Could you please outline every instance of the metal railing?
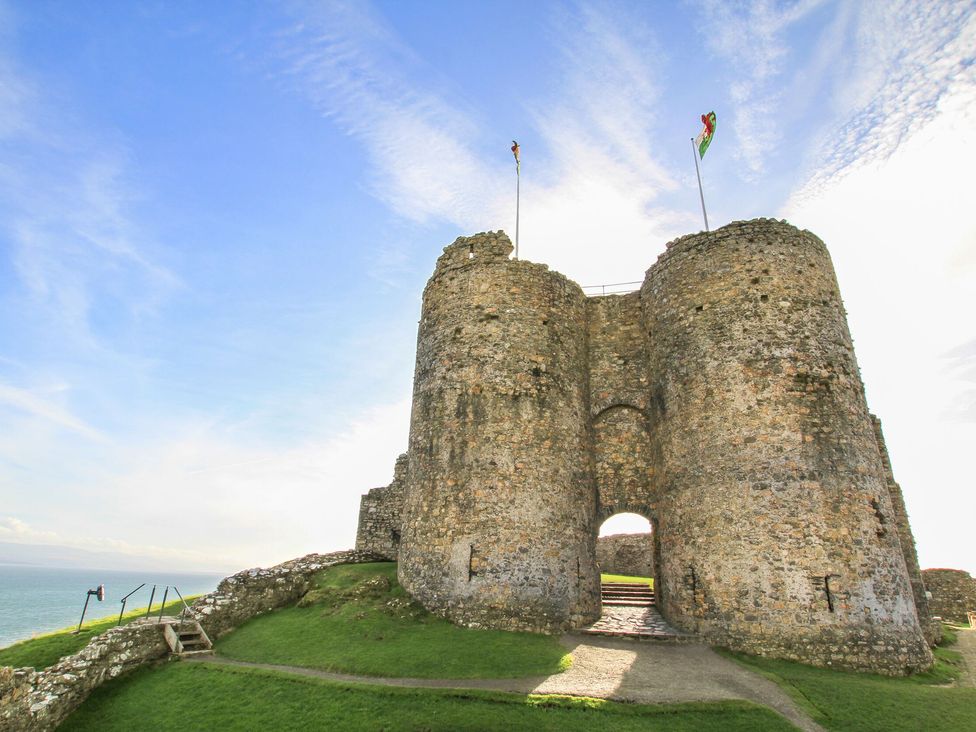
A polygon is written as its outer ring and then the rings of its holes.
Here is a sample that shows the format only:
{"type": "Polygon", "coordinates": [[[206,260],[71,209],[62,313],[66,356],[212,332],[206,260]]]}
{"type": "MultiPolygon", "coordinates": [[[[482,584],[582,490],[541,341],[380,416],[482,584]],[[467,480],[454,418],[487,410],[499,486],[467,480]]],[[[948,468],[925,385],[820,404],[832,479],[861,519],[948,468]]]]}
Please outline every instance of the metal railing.
{"type": "MultiPolygon", "coordinates": [[[[188,612],[192,616],[196,614],[190,606],[189,606],[176,586],[165,585],[163,598],[159,607],[159,612],[156,623],[161,622],[167,599],[169,590],[172,589],[179,598],[183,608],[180,614],[180,624],[184,623],[188,612]]],[[[127,601],[130,597],[148,584],[142,583],[123,597],[120,601],[122,605],[117,625],[121,625],[124,614],[127,601]]],[[[158,585],[153,584],[152,589],[144,618],[149,618],[152,613],[152,607],[158,585]]]]}
{"type": "Polygon", "coordinates": [[[605,284],[599,285],[583,286],[582,289],[587,296],[599,296],[611,294],[625,294],[639,290],[643,283],[640,281],[628,282],[605,284]]]}

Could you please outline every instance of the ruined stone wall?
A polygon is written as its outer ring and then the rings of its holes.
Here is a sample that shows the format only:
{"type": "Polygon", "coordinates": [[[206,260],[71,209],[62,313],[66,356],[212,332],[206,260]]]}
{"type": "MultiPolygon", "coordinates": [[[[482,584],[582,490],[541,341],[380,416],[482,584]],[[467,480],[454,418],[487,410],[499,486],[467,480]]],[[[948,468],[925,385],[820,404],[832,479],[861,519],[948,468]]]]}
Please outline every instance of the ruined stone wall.
{"type": "Polygon", "coordinates": [[[601,573],[643,577],[654,577],[652,532],[629,534],[617,534],[599,537],[596,544],[597,561],[601,573]]]}
{"type": "Polygon", "coordinates": [[[145,663],[164,657],[169,651],[160,627],[152,620],[143,619],[125,626],[113,628],[91,640],[87,646],[76,654],[64,658],[49,668],[39,671],[29,668],[0,668],[0,729],[11,732],[44,732],[54,729],[101,684],[145,663]]]}
{"type": "Polygon", "coordinates": [[[655,458],[647,409],[649,396],[646,340],[642,332],[640,292],[627,294],[592,297],[587,300],[588,370],[595,480],[598,493],[598,518],[603,519],[620,512],[634,512],[650,519],[653,496],[655,458]]]}
{"type": "Polygon", "coordinates": [[[671,622],[731,648],[823,664],[896,673],[928,667],[932,658],[920,630],[897,531],[893,530],[895,517],[830,258],[821,240],[784,223],[761,220],[731,224],[716,231],[675,240],[648,272],[640,295],[650,347],[651,401],[661,459],[655,530],[662,549],[656,576],[660,608],[671,622]]]}
{"type": "Polygon", "coordinates": [[[976,580],[967,572],[960,570],[939,568],[922,570],[923,580],[926,588],[932,595],[929,606],[932,613],[946,621],[961,624],[969,624],[967,612],[976,612],[976,580]]]}
{"type": "Polygon", "coordinates": [[[408,456],[403,454],[398,457],[395,466],[393,480],[389,486],[372,489],[361,498],[356,544],[356,550],[370,552],[389,561],[397,560],[401,532],[403,493],[408,464],[408,456]]]}
{"type": "Polygon", "coordinates": [[[576,627],[597,617],[599,610],[599,581],[594,554],[596,504],[589,444],[586,354],[585,297],[578,285],[540,265],[509,259],[512,243],[500,232],[459,239],[445,249],[426,288],[419,331],[409,449],[409,463],[398,571],[402,586],[429,609],[464,625],[552,631],[576,627]]]}

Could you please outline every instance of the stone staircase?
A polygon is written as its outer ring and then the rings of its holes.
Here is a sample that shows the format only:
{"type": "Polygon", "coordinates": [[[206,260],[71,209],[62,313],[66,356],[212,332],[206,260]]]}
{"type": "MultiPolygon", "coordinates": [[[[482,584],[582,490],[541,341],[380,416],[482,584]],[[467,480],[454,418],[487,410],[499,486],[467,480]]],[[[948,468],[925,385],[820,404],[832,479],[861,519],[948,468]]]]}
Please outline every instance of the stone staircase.
{"type": "Polygon", "coordinates": [[[194,620],[181,620],[177,618],[165,618],[161,620],[165,639],[173,655],[184,656],[204,655],[213,653],[211,641],[199,623],[194,620]]]}
{"type": "Polygon", "coordinates": [[[605,582],[601,586],[601,598],[603,606],[650,607],[655,606],[655,597],[654,592],[649,585],[641,583],[605,582]]]}

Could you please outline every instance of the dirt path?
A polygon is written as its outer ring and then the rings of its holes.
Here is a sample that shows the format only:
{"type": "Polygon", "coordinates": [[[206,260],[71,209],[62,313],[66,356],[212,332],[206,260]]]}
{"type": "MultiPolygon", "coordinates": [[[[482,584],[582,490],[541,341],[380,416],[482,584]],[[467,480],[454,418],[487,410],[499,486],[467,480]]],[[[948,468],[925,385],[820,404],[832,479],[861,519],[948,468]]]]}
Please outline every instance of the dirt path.
{"type": "Polygon", "coordinates": [[[236,661],[218,656],[198,659],[206,662],[255,667],[333,680],[395,686],[433,688],[471,688],[521,693],[562,694],[643,703],[668,703],[746,699],[772,708],[805,732],[822,732],[822,728],[814,722],[774,683],[717,654],[706,646],[695,644],[670,644],[588,636],[566,635],[562,640],[573,656],[573,665],[568,671],[556,675],[510,679],[434,679],[370,677],[336,673],[296,667],[236,661]]]}
{"type": "Polygon", "coordinates": [[[957,627],[956,631],[958,638],[957,646],[953,647],[962,654],[965,661],[966,667],[964,674],[959,678],[959,686],[976,688],[976,629],[958,629],[957,627]]]}

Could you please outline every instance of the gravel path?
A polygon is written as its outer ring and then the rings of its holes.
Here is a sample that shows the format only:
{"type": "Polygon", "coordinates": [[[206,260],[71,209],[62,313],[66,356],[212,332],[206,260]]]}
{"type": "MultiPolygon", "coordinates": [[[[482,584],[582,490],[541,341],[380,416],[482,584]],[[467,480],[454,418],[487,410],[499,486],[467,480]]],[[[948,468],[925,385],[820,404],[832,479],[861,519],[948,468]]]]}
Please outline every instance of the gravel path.
{"type": "Polygon", "coordinates": [[[954,649],[959,651],[963,656],[966,666],[965,673],[959,678],[959,686],[976,688],[976,629],[957,629],[958,642],[954,649]]]}
{"type": "Polygon", "coordinates": [[[333,680],[394,686],[436,688],[471,688],[521,693],[562,694],[643,703],[667,703],[745,699],[770,707],[805,732],[822,732],[822,728],[814,722],[774,683],[717,654],[705,645],[646,642],[570,634],[562,637],[562,642],[573,655],[573,664],[568,671],[556,675],[510,679],[432,679],[371,677],[327,672],[314,669],[237,661],[218,656],[198,658],[194,661],[255,667],[333,680]]]}

